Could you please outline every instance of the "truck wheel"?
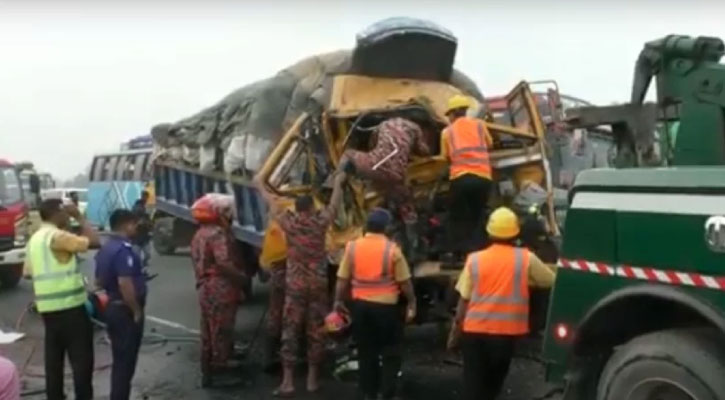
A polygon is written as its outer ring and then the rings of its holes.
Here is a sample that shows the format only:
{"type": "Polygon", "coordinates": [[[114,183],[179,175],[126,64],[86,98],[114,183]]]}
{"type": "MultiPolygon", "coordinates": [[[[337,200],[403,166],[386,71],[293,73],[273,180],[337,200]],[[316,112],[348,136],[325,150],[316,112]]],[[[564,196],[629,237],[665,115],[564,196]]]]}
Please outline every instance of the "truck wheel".
{"type": "Polygon", "coordinates": [[[152,240],[154,248],[158,254],[165,255],[172,255],[175,251],[176,247],[173,240],[173,218],[169,217],[162,217],[164,218],[159,218],[154,221],[153,235],[152,240]]]}
{"type": "Polygon", "coordinates": [[[22,276],[23,264],[18,264],[16,265],[9,265],[0,267],[0,285],[4,288],[13,288],[17,286],[22,276]]]}
{"type": "Polygon", "coordinates": [[[725,357],[722,344],[715,333],[707,330],[667,330],[644,335],[634,339],[616,351],[607,363],[600,378],[597,391],[597,400],[714,400],[725,399],[725,357]]]}

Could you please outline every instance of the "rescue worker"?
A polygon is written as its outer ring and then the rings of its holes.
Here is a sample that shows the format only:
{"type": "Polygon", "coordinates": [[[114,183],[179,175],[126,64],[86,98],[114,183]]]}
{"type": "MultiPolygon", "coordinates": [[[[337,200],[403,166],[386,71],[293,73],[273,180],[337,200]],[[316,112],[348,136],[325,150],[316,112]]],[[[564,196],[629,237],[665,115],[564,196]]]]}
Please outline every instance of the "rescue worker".
{"type": "Polygon", "coordinates": [[[520,231],[517,215],[508,208],[500,207],[491,214],[486,228],[492,243],[488,248],[470,254],[460,275],[456,288],[460,295],[456,316],[448,342],[449,349],[455,347],[461,334],[464,366],[464,398],[470,400],[494,400],[500,391],[508,372],[516,340],[529,333],[529,287],[551,288],[556,275],[536,255],[525,248],[516,247],[516,239],[520,231]]]}
{"type": "Polygon", "coordinates": [[[267,373],[276,373],[279,369],[279,354],[282,338],[283,315],[285,300],[285,289],[286,261],[282,260],[273,264],[270,269],[269,305],[268,306],[266,330],[267,328],[267,336],[265,350],[265,364],[264,368],[267,373]]]}
{"type": "Polygon", "coordinates": [[[266,333],[264,355],[264,372],[269,373],[277,373],[281,366],[279,354],[281,343],[283,313],[285,298],[286,247],[284,233],[278,223],[273,219],[275,215],[270,215],[264,237],[259,261],[261,266],[266,269],[270,277],[269,282],[269,293],[266,326],[266,333]]]}
{"type": "Polygon", "coordinates": [[[240,255],[237,251],[231,230],[234,202],[232,197],[215,194],[207,194],[192,204],[192,215],[201,224],[191,241],[191,253],[201,311],[201,359],[202,387],[212,386],[215,375],[240,366],[232,359],[234,342],[233,333],[238,305],[243,299],[243,288],[249,279],[243,268],[240,255]]]}
{"type": "Polygon", "coordinates": [[[417,215],[410,191],[405,182],[406,173],[412,154],[424,156],[430,154],[429,146],[424,139],[422,130],[419,125],[412,121],[401,117],[393,117],[382,122],[376,129],[377,139],[373,149],[367,152],[349,149],[344,152],[340,165],[348,172],[353,172],[363,178],[371,180],[376,190],[383,194],[390,205],[394,206],[405,227],[405,236],[404,251],[408,257],[412,257],[414,250],[417,246],[417,233],[416,229],[417,215]]]}
{"type": "Polygon", "coordinates": [[[353,335],[358,346],[359,370],[359,382],[360,390],[365,399],[377,399],[380,394],[384,400],[394,398],[397,386],[397,378],[402,362],[402,343],[405,318],[410,322],[416,315],[416,301],[409,267],[398,246],[385,236],[386,229],[392,220],[388,210],[376,209],[369,214],[366,224],[366,235],[348,244],[338,270],[335,305],[335,310],[344,311],[344,301],[348,296],[350,287],[352,296],[351,311],[353,335]],[[399,293],[402,291],[407,301],[407,311],[405,317],[399,305],[399,293]]]}
{"type": "Polygon", "coordinates": [[[41,203],[39,209],[42,225],[31,237],[27,246],[27,256],[24,268],[26,277],[31,277],[35,296],[35,305],[43,320],[45,329],[45,364],[46,396],[48,400],[64,400],[64,366],[67,353],[73,373],[74,388],[76,399],[83,400],[91,399],[93,395],[92,379],[94,360],[93,335],[91,322],[84,305],[87,299],[87,294],[83,277],[79,269],[76,254],[98,246],[99,242],[98,235],[75,206],[71,204],[64,206],[60,199],[47,199],[41,203]],[[81,223],[81,235],[76,235],[66,230],[71,216],[81,223]]]}
{"type": "Polygon", "coordinates": [[[294,395],[294,369],[297,359],[300,335],[304,328],[306,332],[308,371],[306,386],[308,392],[316,392],[319,388],[319,368],[323,358],[324,348],[324,332],[322,328],[329,307],[328,298],[327,258],[325,245],[327,232],[342,198],[342,185],[347,175],[343,172],[338,172],[334,177],[333,191],[328,206],[321,210],[315,210],[313,197],[306,195],[298,197],[295,202],[295,213],[289,210],[283,211],[279,209],[279,202],[258,183],[260,190],[271,209],[272,214],[284,232],[287,245],[287,263],[285,275],[285,302],[283,311],[281,356],[283,370],[281,385],[273,392],[273,396],[286,397],[294,395]]]}
{"type": "Polygon", "coordinates": [[[130,396],[131,384],[135,371],[144,328],[144,308],[146,300],[147,287],[141,259],[133,249],[131,240],[136,233],[138,219],[131,211],[124,209],[117,209],[110,216],[109,221],[112,234],[95,256],[97,286],[106,291],[109,301],[104,314],[111,346],[113,360],[111,378],[110,400],[128,400],[130,396]]]}
{"type": "Polygon", "coordinates": [[[442,156],[449,161],[450,196],[449,237],[451,252],[463,255],[481,246],[484,240],[483,233],[486,206],[491,188],[492,170],[489,157],[489,150],[493,145],[492,137],[483,121],[466,116],[468,109],[473,105],[470,98],[462,95],[454,95],[449,100],[446,114],[451,124],[442,131],[440,146],[442,156]]]}

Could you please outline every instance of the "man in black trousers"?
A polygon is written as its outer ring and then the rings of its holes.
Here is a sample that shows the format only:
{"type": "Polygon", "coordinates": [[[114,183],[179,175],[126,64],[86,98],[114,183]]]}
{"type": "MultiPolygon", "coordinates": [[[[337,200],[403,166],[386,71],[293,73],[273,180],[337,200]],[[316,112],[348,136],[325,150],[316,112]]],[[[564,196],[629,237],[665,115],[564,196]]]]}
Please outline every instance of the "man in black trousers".
{"type": "Polygon", "coordinates": [[[371,212],[367,221],[365,236],[349,243],[338,271],[336,293],[335,310],[345,309],[343,303],[351,286],[352,306],[353,335],[358,346],[360,373],[360,389],[365,399],[377,399],[380,394],[384,400],[395,398],[397,386],[397,377],[402,361],[402,345],[405,320],[411,321],[416,315],[416,302],[409,267],[399,247],[384,235],[392,217],[386,210],[376,209],[371,212]],[[399,295],[402,290],[407,301],[407,316],[403,315],[403,310],[399,305],[399,295]]]}
{"type": "Polygon", "coordinates": [[[116,209],[110,217],[112,235],[96,255],[96,274],[97,284],[107,292],[109,303],[104,313],[111,342],[113,361],[111,377],[111,389],[110,400],[129,400],[131,391],[131,383],[135,370],[144,329],[144,306],[147,292],[146,279],[140,257],[133,249],[130,240],[136,234],[137,216],[129,210],[116,209]]]}
{"type": "Polygon", "coordinates": [[[75,398],[79,400],[89,400],[93,398],[92,378],[94,361],[93,336],[91,321],[84,307],[87,297],[83,276],[79,268],[77,254],[98,246],[99,240],[98,234],[91,227],[73,204],[63,206],[61,199],[49,199],[42,202],[39,208],[42,225],[32,236],[27,246],[27,256],[24,267],[24,275],[32,279],[35,298],[35,306],[43,320],[45,328],[45,357],[46,395],[48,400],[61,400],[65,399],[64,388],[64,368],[66,353],[69,358],[73,373],[75,398]],[[80,223],[81,236],[68,231],[70,216],[80,223]]]}

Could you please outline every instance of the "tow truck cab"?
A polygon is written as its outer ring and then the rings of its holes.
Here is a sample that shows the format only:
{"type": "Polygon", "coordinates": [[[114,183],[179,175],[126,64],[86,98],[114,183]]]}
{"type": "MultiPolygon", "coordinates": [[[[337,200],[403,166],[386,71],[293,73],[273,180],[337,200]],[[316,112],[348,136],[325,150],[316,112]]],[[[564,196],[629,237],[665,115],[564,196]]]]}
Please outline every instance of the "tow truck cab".
{"type": "Polygon", "coordinates": [[[631,103],[578,110],[579,122],[585,125],[607,123],[617,139],[617,166],[627,161],[631,167],[581,171],[571,192],[556,282],[552,291],[544,348],[548,379],[566,383],[565,399],[630,400],[712,400],[725,399],[725,287],[725,104],[722,100],[725,66],[718,61],[725,53],[725,42],[715,38],[671,35],[645,44],[636,65],[631,103]],[[643,104],[651,78],[657,77],[657,104],[643,104]],[[676,135],[659,141],[658,134],[672,135],[672,124],[678,124],[676,135]],[[672,143],[672,151],[657,151],[661,143],[672,143]],[[648,167],[656,160],[667,167],[648,167]]]}
{"type": "Polygon", "coordinates": [[[29,233],[28,225],[29,221],[27,208],[19,175],[15,166],[6,160],[0,159],[0,287],[9,288],[16,286],[22,276],[22,269],[26,255],[25,248],[29,233]]]}

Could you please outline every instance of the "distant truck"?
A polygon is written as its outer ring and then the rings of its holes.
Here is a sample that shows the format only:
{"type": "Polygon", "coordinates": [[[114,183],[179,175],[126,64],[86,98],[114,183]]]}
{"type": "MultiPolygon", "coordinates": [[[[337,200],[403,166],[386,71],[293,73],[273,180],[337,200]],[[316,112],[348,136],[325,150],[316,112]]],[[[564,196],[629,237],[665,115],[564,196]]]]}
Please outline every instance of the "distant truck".
{"type": "MultiPolygon", "coordinates": [[[[6,160],[0,159],[0,288],[11,288],[16,286],[22,277],[22,270],[26,255],[25,246],[29,236],[29,226],[28,207],[26,203],[19,173],[15,165],[6,160]]],[[[32,187],[37,195],[38,185],[37,178],[34,178],[32,187]]]]}
{"type": "Polygon", "coordinates": [[[33,189],[44,190],[55,188],[56,184],[50,173],[39,173],[32,162],[21,162],[15,163],[15,167],[18,171],[26,203],[27,203],[32,210],[37,209],[41,200],[39,196],[39,192],[33,192],[33,189]],[[37,188],[32,187],[37,183],[37,188]]]}

